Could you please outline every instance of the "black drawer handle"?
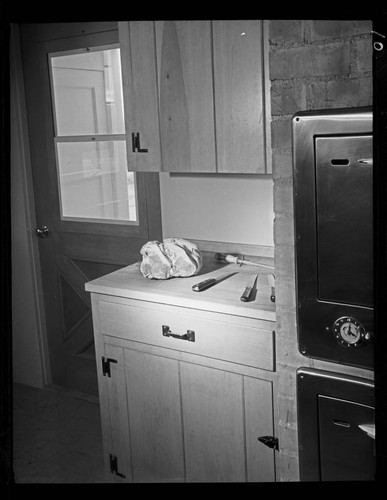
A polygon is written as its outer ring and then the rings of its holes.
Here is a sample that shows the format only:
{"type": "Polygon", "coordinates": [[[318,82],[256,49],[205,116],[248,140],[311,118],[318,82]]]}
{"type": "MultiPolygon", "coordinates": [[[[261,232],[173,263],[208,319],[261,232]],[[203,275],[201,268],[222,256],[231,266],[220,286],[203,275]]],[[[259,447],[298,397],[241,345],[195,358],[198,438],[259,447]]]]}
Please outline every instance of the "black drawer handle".
{"type": "Polygon", "coordinates": [[[166,325],[162,325],[162,332],[163,336],[172,337],[183,340],[187,340],[191,342],[195,342],[195,333],[193,330],[189,330],[184,334],[175,334],[171,332],[170,327],[166,325]]]}

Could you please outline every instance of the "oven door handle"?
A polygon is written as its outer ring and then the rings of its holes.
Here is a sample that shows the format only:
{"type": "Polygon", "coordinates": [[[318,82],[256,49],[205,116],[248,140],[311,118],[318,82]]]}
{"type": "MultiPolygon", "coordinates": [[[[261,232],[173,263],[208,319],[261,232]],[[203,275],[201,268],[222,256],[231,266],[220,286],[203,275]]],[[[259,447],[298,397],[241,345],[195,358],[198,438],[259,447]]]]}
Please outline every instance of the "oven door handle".
{"type": "Polygon", "coordinates": [[[358,427],[365,433],[370,437],[373,439],[375,439],[375,424],[360,424],[358,427]]]}

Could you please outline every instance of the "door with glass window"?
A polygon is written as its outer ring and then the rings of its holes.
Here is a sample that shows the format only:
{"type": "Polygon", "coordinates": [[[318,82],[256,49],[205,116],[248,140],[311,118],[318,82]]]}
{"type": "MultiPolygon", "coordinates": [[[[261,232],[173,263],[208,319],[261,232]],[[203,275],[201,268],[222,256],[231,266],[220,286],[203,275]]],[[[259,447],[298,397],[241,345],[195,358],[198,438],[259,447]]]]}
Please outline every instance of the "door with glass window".
{"type": "Polygon", "coordinates": [[[96,367],[100,361],[95,359],[90,299],[83,287],[86,282],[139,260],[141,247],[148,239],[161,239],[158,174],[129,172],[127,158],[127,132],[125,128],[125,113],[130,113],[124,106],[121,66],[121,54],[116,23],[72,23],[56,25],[21,25],[22,53],[36,213],[38,225],[36,232],[39,243],[51,379],[51,383],[87,393],[97,394],[96,367]]]}

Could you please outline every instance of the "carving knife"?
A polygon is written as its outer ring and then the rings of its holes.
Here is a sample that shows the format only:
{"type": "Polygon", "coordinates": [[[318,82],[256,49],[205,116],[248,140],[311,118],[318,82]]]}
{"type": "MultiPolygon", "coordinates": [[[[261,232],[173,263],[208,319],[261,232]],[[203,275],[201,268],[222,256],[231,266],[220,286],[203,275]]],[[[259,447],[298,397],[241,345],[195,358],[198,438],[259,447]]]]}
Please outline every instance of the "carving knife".
{"type": "Polygon", "coordinates": [[[246,287],[241,297],[240,296],[240,300],[244,302],[248,302],[252,298],[255,291],[258,278],[259,275],[256,275],[255,279],[252,286],[246,286],[246,287]]]}
{"type": "Polygon", "coordinates": [[[270,274],[267,276],[269,285],[271,289],[270,301],[275,302],[275,278],[273,274],[270,274]]]}
{"type": "Polygon", "coordinates": [[[219,276],[221,277],[215,278],[209,278],[203,281],[192,286],[192,290],[195,291],[199,292],[207,289],[234,275],[239,273],[237,272],[231,272],[233,273],[229,273],[219,276]]]}
{"type": "Polygon", "coordinates": [[[244,259],[244,256],[240,257],[235,256],[230,254],[217,253],[213,256],[216,261],[233,263],[237,264],[241,266],[243,264],[249,265],[266,268],[270,269],[274,269],[274,267],[270,265],[258,263],[250,260],[244,259]]]}

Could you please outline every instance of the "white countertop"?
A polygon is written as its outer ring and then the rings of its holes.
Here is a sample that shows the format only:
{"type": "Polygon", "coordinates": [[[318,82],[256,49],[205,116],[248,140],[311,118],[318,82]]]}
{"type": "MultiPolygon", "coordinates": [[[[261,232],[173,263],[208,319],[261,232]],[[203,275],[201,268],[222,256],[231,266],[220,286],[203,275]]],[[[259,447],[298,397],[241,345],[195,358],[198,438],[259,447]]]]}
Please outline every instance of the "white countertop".
{"type": "MultiPolygon", "coordinates": [[[[215,262],[213,258],[214,253],[202,251],[204,264],[202,269],[197,275],[185,278],[173,278],[166,280],[149,279],[144,277],[140,270],[140,262],[131,265],[89,282],[85,286],[86,291],[93,293],[109,295],[151,302],[173,305],[270,321],[275,321],[275,305],[270,299],[271,291],[267,279],[267,274],[274,274],[274,271],[267,268],[247,265],[226,264],[215,262]],[[208,278],[216,277],[233,272],[238,273],[208,289],[201,292],[192,291],[192,286],[208,278]],[[243,303],[240,298],[246,286],[251,286],[257,274],[259,275],[257,282],[257,292],[253,301],[243,303]]],[[[269,265],[273,265],[273,259],[268,257],[247,257],[258,263],[269,265]]]]}

